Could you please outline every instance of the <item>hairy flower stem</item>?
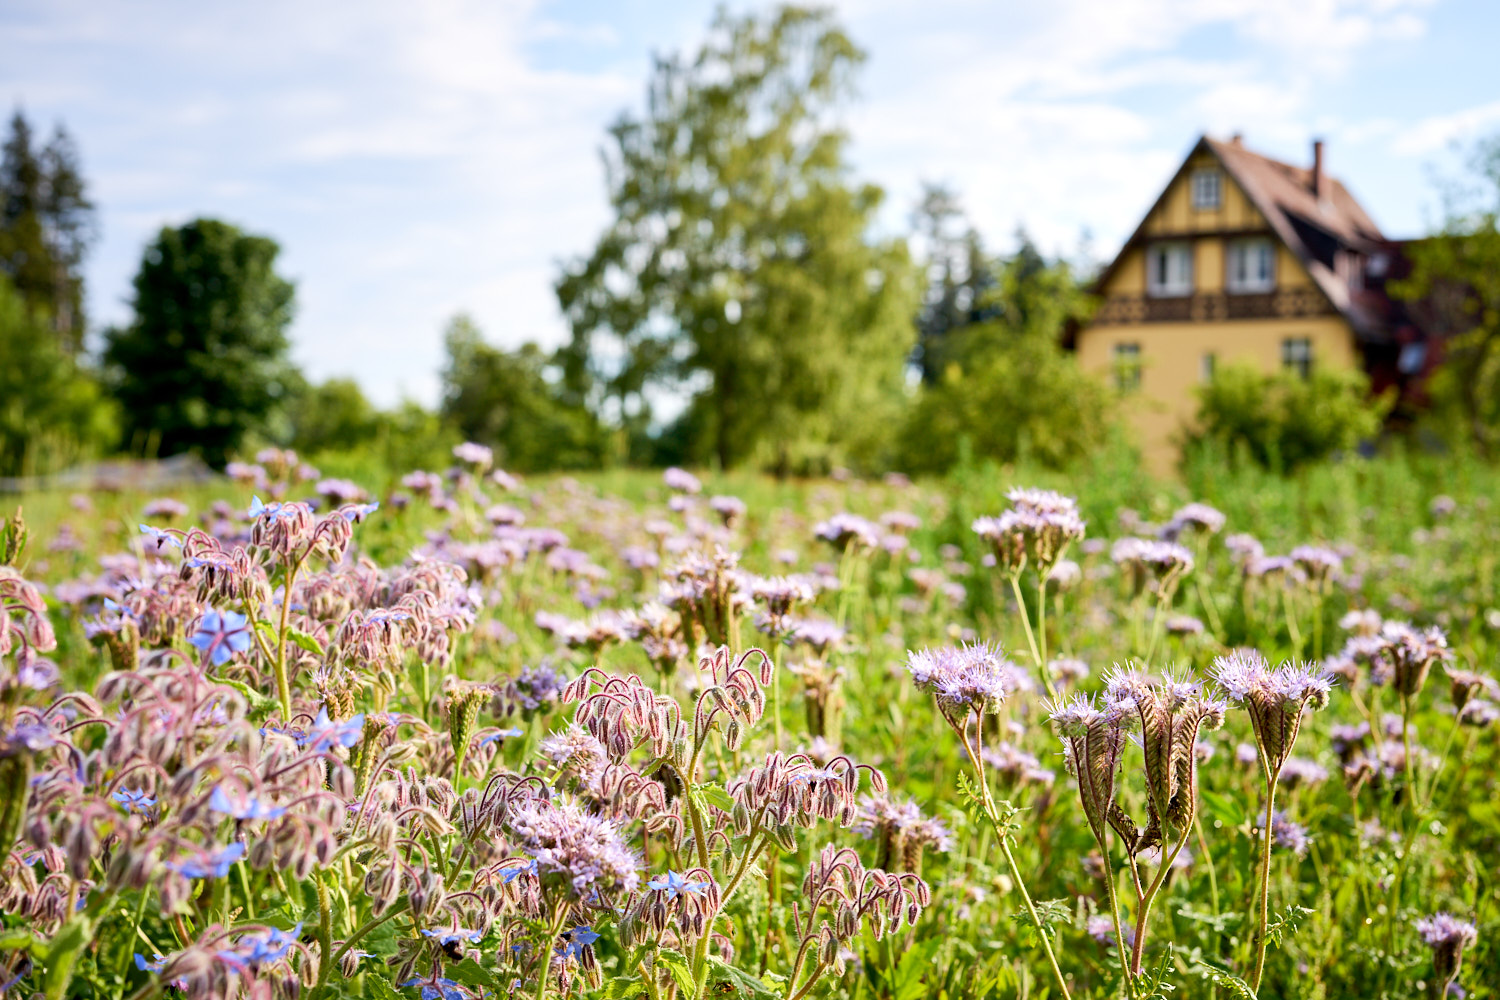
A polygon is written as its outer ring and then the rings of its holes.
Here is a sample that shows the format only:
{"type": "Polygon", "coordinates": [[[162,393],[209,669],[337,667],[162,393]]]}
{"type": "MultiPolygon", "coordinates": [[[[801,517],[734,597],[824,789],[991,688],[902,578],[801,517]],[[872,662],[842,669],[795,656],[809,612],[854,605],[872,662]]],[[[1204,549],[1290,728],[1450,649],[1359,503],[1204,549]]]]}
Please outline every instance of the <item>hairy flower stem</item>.
{"type": "Polygon", "coordinates": [[[783,744],[780,691],[782,669],[781,671],[782,643],[780,635],[773,638],[773,672],[770,710],[774,720],[775,746],[777,751],[781,751],[783,744]]]}
{"type": "Polygon", "coordinates": [[[1049,935],[1035,908],[1018,866],[1009,847],[1009,828],[1001,819],[989,789],[982,756],[982,745],[984,720],[981,714],[978,720],[976,738],[978,745],[971,745],[966,733],[960,732],[965,749],[979,778],[984,813],[996,835],[1010,868],[1012,877],[1022,897],[1029,915],[1041,941],[1064,1000],[1070,1000],[1071,995],[1054,953],[1049,935]]]}
{"type": "Polygon", "coordinates": [[[1295,652],[1295,657],[1300,658],[1302,654],[1303,644],[1303,638],[1299,628],[1290,590],[1283,588],[1281,594],[1285,620],[1295,652]]]}
{"type": "Polygon", "coordinates": [[[333,955],[329,962],[320,964],[318,986],[324,985],[332,971],[338,968],[340,960],[362,939],[380,925],[405,913],[410,907],[409,898],[403,897],[381,916],[372,918],[353,932],[333,955]]]}
{"type": "Polygon", "coordinates": [[[1134,1000],[1136,993],[1134,979],[1129,962],[1126,957],[1114,870],[1107,848],[1101,843],[1101,854],[1105,870],[1105,882],[1115,932],[1116,950],[1120,961],[1122,974],[1127,996],[1134,1000]]]}
{"type": "MultiPolygon", "coordinates": [[[[1019,584],[1020,572],[1014,572],[1009,575],[1010,584],[1015,597],[1032,657],[1050,698],[1056,702],[1057,695],[1046,667],[1046,663],[1031,624],[1029,611],[1019,584]]],[[[982,777],[983,769],[981,765],[976,765],[982,777]]]]}
{"type": "Polygon", "coordinates": [[[1185,844],[1190,831],[1185,830],[1169,856],[1163,850],[1162,861],[1158,871],[1149,888],[1138,901],[1135,941],[1132,949],[1131,964],[1132,974],[1138,977],[1141,973],[1147,925],[1154,900],[1172,866],[1185,844]]]}
{"type": "Polygon", "coordinates": [[[1264,969],[1269,919],[1269,892],[1273,822],[1274,796],[1279,774],[1274,774],[1263,760],[1263,775],[1266,786],[1266,795],[1260,872],[1258,921],[1252,947],[1256,954],[1256,960],[1250,984],[1252,991],[1258,993],[1264,969]]]}
{"type": "Polygon", "coordinates": [[[567,914],[566,907],[561,907],[554,917],[544,944],[541,957],[541,966],[539,972],[535,1000],[545,1000],[547,993],[555,941],[560,933],[567,914]]]}
{"type": "Polygon", "coordinates": [[[1159,597],[1152,619],[1152,625],[1144,659],[1145,666],[1149,668],[1162,632],[1166,613],[1171,601],[1171,595],[1163,592],[1159,597]]]}
{"type": "Polygon", "coordinates": [[[289,628],[289,618],[292,601],[292,592],[296,577],[301,564],[301,559],[288,563],[283,587],[282,604],[274,664],[278,693],[283,715],[283,724],[289,724],[292,716],[292,707],[290,687],[287,666],[286,645],[289,628]]]}

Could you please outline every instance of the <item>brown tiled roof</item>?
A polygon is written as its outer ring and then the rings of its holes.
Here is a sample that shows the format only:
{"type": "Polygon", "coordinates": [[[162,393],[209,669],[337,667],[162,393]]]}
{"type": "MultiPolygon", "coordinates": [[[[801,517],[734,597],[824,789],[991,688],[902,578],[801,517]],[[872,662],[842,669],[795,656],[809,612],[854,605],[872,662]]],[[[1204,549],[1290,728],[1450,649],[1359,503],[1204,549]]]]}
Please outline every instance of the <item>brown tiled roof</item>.
{"type": "Polygon", "coordinates": [[[1318,196],[1312,192],[1312,170],[1290,165],[1251,151],[1236,141],[1225,142],[1204,136],[1198,145],[1212,152],[1286,245],[1297,255],[1317,285],[1360,335],[1379,338],[1384,332],[1378,304],[1351,292],[1349,285],[1311,249],[1303,234],[1320,231],[1344,246],[1365,253],[1376,252],[1387,242],[1377,226],[1341,182],[1324,172],[1318,196]]]}
{"type": "MultiPolygon", "coordinates": [[[[1325,262],[1327,245],[1334,244],[1368,254],[1380,253],[1388,244],[1378,227],[1341,182],[1324,172],[1318,197],[1312,193],[1312,170],[1278,161],[1246,149],[1239,141],[1223,141],[1202,136],[1162,193],[1162,199],[1199,152],[1211,152],[1263,216],[1277,237],[1296,255],[1326,298],[1350,323],[1358,335],[1367,340],[1381,340],[1389,336],[1383,316],[1385,299],[1356,292],[1325,262]],[[1324,245],[1319,249],[1310,245],[1309,239],[1324,245]]],[[[1101,277],[1096,287],[1102,288],[1125,255],[1125,251],[1145,238],[1145,222],[1162,202],[1160,198],[1101,277]]]]}

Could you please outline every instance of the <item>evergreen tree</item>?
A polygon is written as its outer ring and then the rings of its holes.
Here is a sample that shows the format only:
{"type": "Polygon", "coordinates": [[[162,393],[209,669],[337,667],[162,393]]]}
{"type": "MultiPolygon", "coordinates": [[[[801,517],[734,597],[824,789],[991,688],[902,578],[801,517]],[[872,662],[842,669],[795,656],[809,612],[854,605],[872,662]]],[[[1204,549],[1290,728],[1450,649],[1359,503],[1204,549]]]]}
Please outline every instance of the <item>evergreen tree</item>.
{"type": "Polygon", "coordinates": [[[946,367],[950,333],[996,317],[987,294],[996,283],[993,263],[987,256],[977,230],[967,222],[957,194],[944,185],[928,184],[913,217],[914,229],[924,248],[927,285],[917,321],[918,339],[914,359],[926,384],[939,382],[946,367]]]}
{"type": "Polygon", "coordinates": [[[686,441],[690,459],[714,459],[725,468],[752,459],[781,470],[825,465],[836,459],[875,461],[903,399],[905,361],[913,340],[914,280],[904,240],[875,240],[868,235],[883,195],[876,186],[851,184],[837,114],[863,55],[824,11],[782,7],[763,17],[719,15],[696,57],[658,60],[643,116],[626,115],[611,129],[606,178],[615,217],[589,257],[570,264],[556,287],[574,336],[567,353],[569,384],[576,391],[593,388],[595,405],[631,432],[635,459],[649,455],[652,389],[691,397],[678,437],[686,441]]]}
{"type": "Polygon", "coordinates": [[[134,320],[127,328],[108,330],[105,357],[125,419],[126,443],[132,450],[168,454],[194,450],[215,466],[223,464],[249,431],[263,428],[297,378],[287,359],[289,345],[285,333],[293,315],[294,287],[273,270],[279,247],[269,238],[249,235],[221,221],[199,219],[179,228],[164,228],[146,251],[134,284],[134,320]]]}
{"type": "Polygon", "coordinates": [[[85,326],[82,265],[93,234],[94,217],[72,137],[60,125],[44,147],[36,148],[32,128],[20,111],[16,111],[0,159],[0,270],[9,276],[16,290],[32,312],[46,315],[64,347],[73,354],[82,349],[85,326]]]}

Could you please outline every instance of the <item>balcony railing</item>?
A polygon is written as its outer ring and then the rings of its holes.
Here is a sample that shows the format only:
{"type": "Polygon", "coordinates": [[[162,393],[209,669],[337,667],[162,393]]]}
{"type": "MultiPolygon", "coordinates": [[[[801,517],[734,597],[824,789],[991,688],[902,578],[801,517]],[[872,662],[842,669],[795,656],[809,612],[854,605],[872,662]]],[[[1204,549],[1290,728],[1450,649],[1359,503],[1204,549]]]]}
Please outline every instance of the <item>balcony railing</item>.
{"type": "Polygon", "coordinates": [[[1230,320],[1318,316],[1335,312],[1323,295],[1313,287],[1249,294],[1205,293],[1174,297],[1153,297],[1141,295],[1119,295],[1107,297],[1092,321],[1099,325],[1167,322],[1206,322],[1230,320]]]}

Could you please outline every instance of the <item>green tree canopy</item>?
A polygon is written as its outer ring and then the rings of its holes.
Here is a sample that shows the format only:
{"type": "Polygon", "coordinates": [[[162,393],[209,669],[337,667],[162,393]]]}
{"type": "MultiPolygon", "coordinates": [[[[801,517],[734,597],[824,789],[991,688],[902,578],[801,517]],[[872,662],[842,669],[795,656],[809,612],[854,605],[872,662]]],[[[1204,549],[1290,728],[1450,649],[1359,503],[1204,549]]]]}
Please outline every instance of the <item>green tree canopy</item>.
{"type": "Polygon", "coordinates": [[[7,275],[31,312],[48,317],[55,335],[69,352],[76,353],[82,348],[85,328],[82,263],[93,235],[93,207],[87,196],[75,145],[66,130],[59,126],[45,146],[37,146],[31,126],[19,110],[13,115],[0,158],[0,273],[7,275]]]}
{"type": "Polygon", "coordinates": [[[48,472],[113,445],[115,414],[92,372],[81,369],[48,327],[46,316],[31,309],[5,274],[0,274],[0,373],[0,474],[48,472]]]}
{"type": "Polygon", "coordinates": [[[348,451],[360,447],[376,430],[380,415],[366,397],[356,381],[346,378],[331,378],[319,384],[299,386],[288,395],[287,416],[291,429],[290,445],[295,449],[309,455],[324,451],[348,451]]]}
{"type": "Polygon", "coordinates": [[[1396,290],[1411,300],[1423,323],[1442,338],[1446,358],[1432,379],[1431,390],[1438,418],[1467,438],[1483,456],[1500,457],[1500,135],[1478,144],[1470,158],[1474,184],[1454,187],[1447,192],[1448,210],[1444,227],[1432,237],[1410,244],[1407,251],[1413,265],[1412,273],[1396,290]]]}
{"type": "Polygon", "coordinates": [[[249,235],[222,221],[199,219],[178,228],[163,228],[146,251],[134,284],[134,320],[127,328],[108,330],[105,359],[125,420],[126,441],[133,450],[154,450],[162,455],[194,450],[212,464],[221,465],[249,431],[261,428],[283,400],[296,374],[286,358],[289,346],[285,331],[293,315],[294,286],[273,270],[279,248],[271,238],[249,235]]]}
{"type": "Polygon", "coordinates": [[[954,283],[952,271],[933,269],[933,285],[923,317],[943,317],[942,302],[955,288],[970,288],[975,301],[957,299],[924,348],[924,360],[933,372],[908,416],[901,434],[901,465],[915,472],[939,472],[951,467],[967,448],[976,457],[1008,462],[1023,456],[1057,468],[1083,458],[1106,441],[1112,394],[1099,381],[1084,374],[1060,345],[1065,323],[1088,316],[1089,298],[1065,260],[1048,260],[1022,231],[1015,252],[1006,258],[988,259],[978,252],[963,265],[962,279],[954,283]]]}
{"type": "Polygon", "coordinates": [[[875,240],[869,233],[883,194],[877,186],[851,184],[837,114],[863,55],[824,11],[782,6],[765,17],[718,15],[708,40],[691,60],[676,56],[657,61],[643,115],[626,114],[612,127],[606,156],[607,186],[615,217],[589,257],[568,265],[556,288],[574,337],[566,355],[569,385],[630,431],[637,460],[650,451],[643,432],[652,423],[651,389],[691,396],[682,431],[692,458],[714,458],[725,467],[754,459],[781,469],[867,455],[877,448],[902,401],[904,361],[913,339],[914,282],[904,240],[875,240]]]}
{"type": "Polygon", "coordinates": [[[534,343],[526,343],[514,352],[501,350],[485,342],[479,329],[468,316],[456,316],[445,333],[447,359],[442,375],[442,416],[467,439],[495,448],[498,461],[511,470],[527,472],[555,468],[582,469],[600,467],[605,458],[605,439],[595,415],[578,400],[562,392],[552,360],[534,343]]]}

